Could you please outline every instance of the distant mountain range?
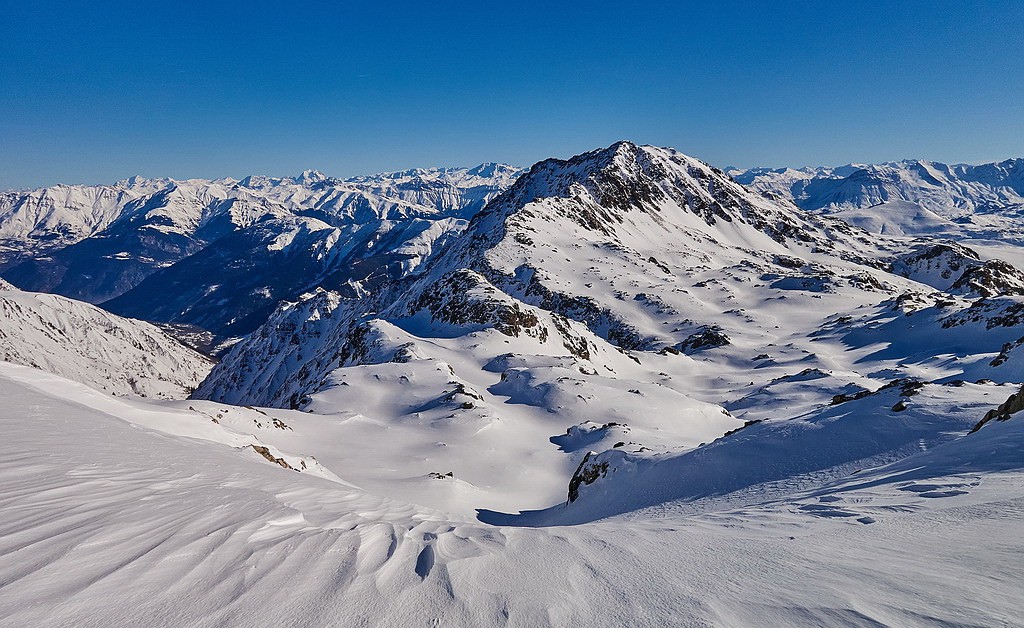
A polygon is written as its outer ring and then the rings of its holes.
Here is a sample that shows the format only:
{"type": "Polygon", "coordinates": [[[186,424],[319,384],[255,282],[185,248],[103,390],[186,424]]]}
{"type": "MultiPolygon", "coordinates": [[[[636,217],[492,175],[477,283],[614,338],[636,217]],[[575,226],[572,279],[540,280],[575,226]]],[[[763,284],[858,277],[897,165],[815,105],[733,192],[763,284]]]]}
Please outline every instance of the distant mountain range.
{"type": "Polygon", "coordinates": [[[1024,213],[1024,159],[1018,158],[996,163],[976,165],[954,165],[918,160],[910,160],[874,165],[853,164],[835,167],[728,170],[730,176],[753,190],[790,201],[805,210],[832,214],[873,232],[895,234],[968,234],[973,237],[1010,236],[1019,240],[1023,232],[1016,224],[1024,213]],[[869,213],[862,210],[876,208],[869,213]]]}
{"type": "MultiPolygon", "coordinates": [[[[22,289],[55,293],[94,303],[120,315],[202,328],[219,339],[244,337],[264,322],[279,304],[321,287],[351,297],[375,291],[392,280],[415,274],[439,250],[456,238],[486,203],[509,187],[524,171],[493,162],[472,168],[419,169],[340,180],[310,169],[295,177],[250,176],[243,179],[185,180],[131,178],[108,186],[62,186],[0,194],[0,274],[22,289]]],[[[915,161],[827,168],[729,170],[726,174],[752,191],[814,213],[830,215],[875,234],[1024,242],[1024,159],[974,166],[915,161]]]]}
{"type": "Polygon", "coordinates": [[[310,170],[294,178],[247,177],[242,180],[129,179],[110,186],[62,186],[0,195],[0,259],[3,276],[23,289],[56,293],[95,303],[104,303],[112,312],[159,321],[200,325],[220,335],[246,334],[256,327],[281,300],[290,299],[316,286],[355,291],[353,280],[368,288],[384,277],[413,272],[432,252],[435,246],[462,230],[471,216],[519,175],[519,169],[499,164],[484,164],[475,168],[420,169],[341,181],[310,170]]]}

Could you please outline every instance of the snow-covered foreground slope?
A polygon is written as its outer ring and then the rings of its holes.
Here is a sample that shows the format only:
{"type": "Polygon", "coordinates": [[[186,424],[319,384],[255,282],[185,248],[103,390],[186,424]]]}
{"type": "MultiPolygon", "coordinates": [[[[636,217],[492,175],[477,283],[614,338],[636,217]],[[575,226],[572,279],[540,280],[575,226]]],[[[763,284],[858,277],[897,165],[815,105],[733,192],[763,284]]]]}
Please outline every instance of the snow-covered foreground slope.
{"type": "Polygon", "coordinates": [[[1024,420],[1014,417],[893,464],[861,471],[838,482],[751,491],[743,500],[703,500],[698,508],[685,504],[568,528],[495,527],[277,466],[256,455],[195,433],[176,437],[167,422],[133,427],[136,414],[89,406],[88,393],[27,368],[0,368],[0,395],[19,413],[0,413],[0,608],[2,625],[421,625],[806,625],[1012,625],[1018,621],[1024,465],[1018,444],[1024,435],[1024,420]]]}
{"type": "Polygon", "coordinates": [[[162,398],[182,398],[188,396],[207,375],[214,364],[210,359],[183,345],[149,323],[118,317],[95,306],[56,295],[24,292],[0,281],[0,360],[40,368],[90,385],[109,394],[122,395],[138,395],[162,398]]]}

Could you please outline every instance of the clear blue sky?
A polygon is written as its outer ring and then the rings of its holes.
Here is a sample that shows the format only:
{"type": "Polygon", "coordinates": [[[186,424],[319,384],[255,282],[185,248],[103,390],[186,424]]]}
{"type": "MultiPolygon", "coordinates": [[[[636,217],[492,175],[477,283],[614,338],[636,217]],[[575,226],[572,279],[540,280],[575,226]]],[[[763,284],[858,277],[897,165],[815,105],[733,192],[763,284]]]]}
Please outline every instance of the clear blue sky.
{"type": "Polygon", "coordinates": [[[643,2],[323,2],[61,2],[0,0],[0,189],[66,182],[108,182],[134,174],[183,178],[297,173],[308,166],[339,176],[433,165],[468,165],[491,160],[526,165],[550,156],[566,156],[623,139],[674,147],[718,165],[793,165],[883,161],[912,157],[949,161],[979,162],[1024,155],[1024,2],[643,2]]]}

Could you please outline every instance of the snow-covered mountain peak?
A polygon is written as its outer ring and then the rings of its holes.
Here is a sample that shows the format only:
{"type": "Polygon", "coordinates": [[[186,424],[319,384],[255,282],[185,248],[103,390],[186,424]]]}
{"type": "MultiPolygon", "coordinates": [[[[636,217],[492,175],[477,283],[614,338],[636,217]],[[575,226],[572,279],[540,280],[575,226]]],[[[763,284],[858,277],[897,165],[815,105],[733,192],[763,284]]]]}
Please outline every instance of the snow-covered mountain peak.
{"type": "Polygon", "coordinates": [[[313,169],[306,169],[298,176],[293,179],[297,184],[308,186],[327,180],[329,177],[320,171],[313,169]]]}
{"type": "Polygon", "coordinates": [[[485,162],[467,170],[467,174],[478,177],[492,178],[497,177],[512,177],[517,176],[522,173],[521,169],[513,166],[496,162],[485,162]]]}
{"type": "Polygon", "coordinates": [[[518,167],[492,162],[478,165],[470,168],[464,167],[416,168],[406,170],[353,177],[345,180],[345,182],[359,185],[388,186],[413,189],[419,187],[449,186],[463,189],[482,186],[506,188],[524,171],[518,167]]]}
{"type": "MultiPolygon", "coordinates": [[[[657,189],[669,180],[671,170],[685,170],[691,167],[710,173],[710,167],[670,149],[660,149],[649,146],[642,147],[628,141],[620,141],[608,147],[581,154],[568,159],[551,158],[537,163],[499,198],[499,203],[507,206],[524,205],[538,199],[575,199],[603,205],[626,207],[637,204],[653,204],[664,198],[657,189]],[[626,188],[636,188],[627,193],[626,188]]],[[[689,178],[689,171],[678,178],[689,178]]]]}
{"type": "Polygon", "coordinates": [[[504,193],[493,201],[474,221],[493,231],[489,224],[518,214],[517,222],[534,214],[563,217],[589,230],[606,236],[631,231],[639,239],[651,237],[644,231],[655,226],[661,230],[679,230],[690,235],[703,230],[702,238],[716,239],[735,236],[736,228],[721,232],[718,226],[726,224],[745,225],[740,241],[765,236],[777,242],[791,239],[807,242],[824,241],[824,232],[830,229],[851,232],[845,225],[825,223],[807,215],[791,205],[752,192],[718,169],[674,149],[640,145],[621,140],[611,146],[566,159],[549,159],[536,164],[504,193]]]}

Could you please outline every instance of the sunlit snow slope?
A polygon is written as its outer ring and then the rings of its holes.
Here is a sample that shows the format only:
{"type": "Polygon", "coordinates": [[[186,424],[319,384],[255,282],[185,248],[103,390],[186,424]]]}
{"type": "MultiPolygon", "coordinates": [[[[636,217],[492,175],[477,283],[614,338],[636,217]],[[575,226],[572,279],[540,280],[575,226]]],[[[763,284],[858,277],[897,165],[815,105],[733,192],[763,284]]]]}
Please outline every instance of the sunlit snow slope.
{"type": "MultiPolygon", "coordinates": [[[[135,413],[83,404],[80,389],[20,367],[0,368],[0,395],[18,413],[0,412],[0,610],[0,625],[122,625],[515,625],[930,625],[937,624],[1014,625],[1019,617],[1019,557],[1024,547],[1019,528],[1024,509],[1019,441],[1024,435],[1024,421],[1016,417],[896,462],[806,490],[784,485],[734,501],[706,500],[698,509],[672,506],[570,528],[493,527],[464,517],[406,503],[270,463],[246,449],[233,449],[197,429],[183,438],[165,432],[212,421],[186,409],[162,411],[194,418],[138,425],[135,413]]],[[[331,418],[309,416],[308,444],[334,429],[331,418]]]]}

